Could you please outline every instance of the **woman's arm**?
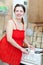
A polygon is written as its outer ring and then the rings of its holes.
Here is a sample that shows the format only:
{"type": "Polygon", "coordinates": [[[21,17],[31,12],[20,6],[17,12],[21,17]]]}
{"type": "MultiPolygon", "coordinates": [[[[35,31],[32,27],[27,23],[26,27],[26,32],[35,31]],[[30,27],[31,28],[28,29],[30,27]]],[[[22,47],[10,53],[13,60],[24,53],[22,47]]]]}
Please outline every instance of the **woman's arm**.
{"type": "Polygon", "coordinates": [[[7,26],[6,31],[7,37],[7,41],[11,43],[10,44],[17,48],[23,52],[27,53],[27,51],[18,44],[17,43],[12,37],[14,24],[12,20],[10,22],[9,20],[7,26]]]}
{"type": "Polygon", "coordinates": [[[22,46],[27,47],[31,49],[35,49],[31,44],[30,40],[29,43],[26,38],[26,34],[25,33],[24,45],[22,46]]]}
{"type": "Polygon", "coordinates": [[[24,45],[22,46],[27,47],[31,48],[30,47],[30,40],[29,42],[26,38],[26,32],[25,34],[24,45]]]}
{"type": "Polygon", "coordinates": [[[24,24],[25,35],[24,44],[23,46],[31,48],[35,48],[31,45],[31,42],[26,39],[26,31],[27,27],[26,29],[26,24],[24,24]]]}

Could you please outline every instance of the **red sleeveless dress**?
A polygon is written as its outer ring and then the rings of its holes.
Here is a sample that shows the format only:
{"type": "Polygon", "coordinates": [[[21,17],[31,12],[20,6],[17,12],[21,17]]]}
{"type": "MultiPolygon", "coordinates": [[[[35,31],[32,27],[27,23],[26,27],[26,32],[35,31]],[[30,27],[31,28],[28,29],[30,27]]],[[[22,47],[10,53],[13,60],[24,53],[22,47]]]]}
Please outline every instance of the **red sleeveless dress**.
{"type": "MultiPolygon", "coordinates": [[[[22,56],[22,52],[18,49],[10,44],[7,40],[7,36],[6,35],[1,39],[0,44],[0,57],[2,61],[12,65],[20,65],[21,58],[22,56]]],[[[24,34],[24,30],[18,30],[16,25],[16,30],[13,30],[12,38],[18,43],[16,44],[20,44],[18,45],[23,46],[24,34]]]]}

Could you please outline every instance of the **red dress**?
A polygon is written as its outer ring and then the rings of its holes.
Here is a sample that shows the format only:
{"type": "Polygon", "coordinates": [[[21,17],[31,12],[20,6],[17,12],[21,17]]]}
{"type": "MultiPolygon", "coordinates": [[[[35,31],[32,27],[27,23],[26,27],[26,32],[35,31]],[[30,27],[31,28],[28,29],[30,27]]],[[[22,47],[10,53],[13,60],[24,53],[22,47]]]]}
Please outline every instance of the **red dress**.
{"type": "MultiPolygon", "coordinates": [[[[6,35],[1,39],[0,46],[0,57],[2,61],[12,65],[20,65],[21,58],[22,56],[22,52],[18,49],[10,44],[7,40],[7,36],[6,35]]],[[[24,30],[20,30],[16,29],[17,30],[13,30],[12,38],[18,43],[16,44],[20,44],[18,45],[23,46],[24,34],[24,30]]]]}

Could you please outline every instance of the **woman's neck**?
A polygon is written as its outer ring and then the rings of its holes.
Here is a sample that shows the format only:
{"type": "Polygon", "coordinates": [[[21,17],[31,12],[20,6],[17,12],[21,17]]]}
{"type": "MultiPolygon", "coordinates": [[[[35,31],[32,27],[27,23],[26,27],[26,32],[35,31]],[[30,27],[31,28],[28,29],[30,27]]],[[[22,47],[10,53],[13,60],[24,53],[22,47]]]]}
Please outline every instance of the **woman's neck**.
{"type": "Polygon", "coordinates": [[[21,19],[17,19],[16,17],[16,21],[19,23],[21,23],[21,19]]]}

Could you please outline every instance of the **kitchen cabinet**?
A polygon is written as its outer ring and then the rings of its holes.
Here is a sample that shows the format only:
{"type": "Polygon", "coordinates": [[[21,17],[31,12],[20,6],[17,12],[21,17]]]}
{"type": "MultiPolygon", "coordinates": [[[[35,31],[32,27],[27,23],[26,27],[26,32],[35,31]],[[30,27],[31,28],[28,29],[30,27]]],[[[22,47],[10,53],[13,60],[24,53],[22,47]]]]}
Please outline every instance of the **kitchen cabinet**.
{"type": "Polygon", "coordinates": [[[33,22],[36,23],[34,22],[39,23],[43,23],[43,0],[29,0],[29,4],[28,11],[28,15],[29,19],[28,17],[29,21],[29,22],[33,22]]]}

